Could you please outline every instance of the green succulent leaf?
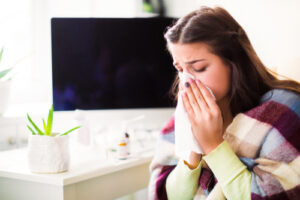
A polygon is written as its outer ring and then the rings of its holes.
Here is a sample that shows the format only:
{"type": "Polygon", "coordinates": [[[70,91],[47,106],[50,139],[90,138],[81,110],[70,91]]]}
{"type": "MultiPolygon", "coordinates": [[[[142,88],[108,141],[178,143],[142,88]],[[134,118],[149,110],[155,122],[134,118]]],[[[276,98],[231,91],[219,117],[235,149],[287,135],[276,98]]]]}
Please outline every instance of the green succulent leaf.
{"type": "Polygon", "coordinates": [[[49,135],[50,136],[52,131],[53,119],[53,105],[52,105],[49,111],[47,123],[47,130],[45,130],[47,135],[49,135]]]}
{"type": "Polygon", "coordinates": [[[66,132],[59,135],[60,136],[66,135],[71,132],[81,127],[82,126],[78,126],[74,128],[73,128],[66,132]]]}
{"type": "Polygon", "coordinates": [[[13,69],[11,68],[1,71],[0,72],[0,79],[3,77],[13,69]]]}
{"type": "Polygon", "coordinates": [[[29,121],[37,132],[38,132],[39,135],[45,135],[38,127],[32,120],[29,115],[28,113],[27,116],[27,117],[29,121]]]}
{"type": "Polygon", "coordinates": [[[48,135],[47,130],[47,126],[45,122],[44,118],[42,119],[43,123],[44,130],[46,135],[48,135]]]}
{"type": "Polygon", "coordinates": [[[3,46],[0,52],[0,64],[1,62],[4,49],[3,46]]]}
{"type": "Polygon", "coordinates": [[[29,125],[27,125],[28,129],[32,132],[32,135],[36,135],[36,134],[33,130],[29,125]]]}
{"type": "MultiPolygon", "coordinates": [[[[33,127],[33,128],[29,127],[31,126],[27,125],[27,128],[31,131],[33,135],[44,135],[51,136],[53,123],[53,114],[54,110],[53,105],[52,105],[49,111],[47,122],[46,124],[44,117],[43,119],[42,117],[43,125],[45,132],[42,132],[38,127],[33,121],[29,115],[28,113],[27,116],[27,117],[29,121],[33,127]],[[37,134],[33,129],[34,128],[37,132],[37,134]]],[[[57,135],[60,136],[66,135],[75,130],[81,127],[80,125],[69,130],[64,133],[57,135]]]]}

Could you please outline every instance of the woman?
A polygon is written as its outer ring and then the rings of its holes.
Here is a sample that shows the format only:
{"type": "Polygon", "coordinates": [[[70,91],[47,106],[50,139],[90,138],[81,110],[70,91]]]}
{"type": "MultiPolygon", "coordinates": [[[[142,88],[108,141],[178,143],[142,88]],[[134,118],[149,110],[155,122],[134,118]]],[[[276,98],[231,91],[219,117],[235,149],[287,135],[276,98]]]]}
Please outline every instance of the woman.
{"type": "Polygon", "coordinates": [[[174,156],[174,117],[161,132],[156,154],[150,166],[151,178],[149,185],[149,191],[150,199],[235,199],[239,200],[252,199],[300,199],[300,159],[299,155],[300,143],[300,86],[297,82],[289,80],[279,80],[267,70],[256,54],[245,32],[227,11],[219,7],[213,8],[203,7],[180,19],[165,33],[168,49],[174,59],[174,65],[179,72],[185,72],[194,76],[197,80],[190,80],[185,83],[179,83],[178,78],[174,86],[179,89],[178,95],[181,95],[192,129],[194,137],[204,153],[203,155],[192,152],[188,160],[182,160],[174,156]],[[205,86],[209,86],[216,98],[215,101],[205,86]]]}

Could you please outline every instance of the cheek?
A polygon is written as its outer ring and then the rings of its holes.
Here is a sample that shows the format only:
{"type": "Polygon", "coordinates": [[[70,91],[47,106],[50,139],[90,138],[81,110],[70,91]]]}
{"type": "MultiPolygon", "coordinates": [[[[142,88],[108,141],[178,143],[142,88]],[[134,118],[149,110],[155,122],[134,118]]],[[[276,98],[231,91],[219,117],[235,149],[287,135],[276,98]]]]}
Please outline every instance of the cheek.
{"type": "Polygon", "coordinates": [[[223,98],[228,94],[230,87],[230,73],[228,69],[220,71],[213,72],[212,70],[209,75],[208,73],[207,76],[202,77],[200,80],[211,89],[216,97],[217,100],[219,100],[223,98]]]}

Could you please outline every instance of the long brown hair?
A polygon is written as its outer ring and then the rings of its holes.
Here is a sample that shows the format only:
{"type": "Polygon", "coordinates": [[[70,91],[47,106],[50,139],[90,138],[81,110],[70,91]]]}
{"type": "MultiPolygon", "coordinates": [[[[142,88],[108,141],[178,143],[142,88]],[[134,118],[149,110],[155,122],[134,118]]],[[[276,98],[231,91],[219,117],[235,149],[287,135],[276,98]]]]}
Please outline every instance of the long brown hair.
{"type": "MultiPolygon", "coordinates": [[[[212,53],[220,57],[225,64],[231,68],[231,88],[229,92],[230,106],[233,116],[241,112],[244,112],[258,105],[262,95],[268,91],[275,88],[287,89],[295,92],[300,93],[300,84],[292,80],[280,80],[275,77],[271,71],[266,68],[257,55],[245,31],[231,15],[224,9],[220,7],[211,8],[207,7],[201,7],[201,8],[177,20],[175,24],[168,28],[164,36],[168,43],[188,44],[189,43],[202,42],[208,45],[212,53]]],[[[174,83],[175,92],[177,95],[178,76],[174,83]]]]}

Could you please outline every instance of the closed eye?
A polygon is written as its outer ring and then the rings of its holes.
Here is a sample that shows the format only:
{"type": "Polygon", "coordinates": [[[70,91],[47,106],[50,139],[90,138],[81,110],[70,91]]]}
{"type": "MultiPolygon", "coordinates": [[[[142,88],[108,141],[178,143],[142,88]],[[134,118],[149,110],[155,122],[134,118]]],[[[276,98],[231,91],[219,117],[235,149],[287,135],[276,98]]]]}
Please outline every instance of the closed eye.
{"type": "Polygon", "coordinates": [[[200,69],[194,69],[195,72],[204,72],[206,70],[207,66],[204,67],[200,69]]]}

